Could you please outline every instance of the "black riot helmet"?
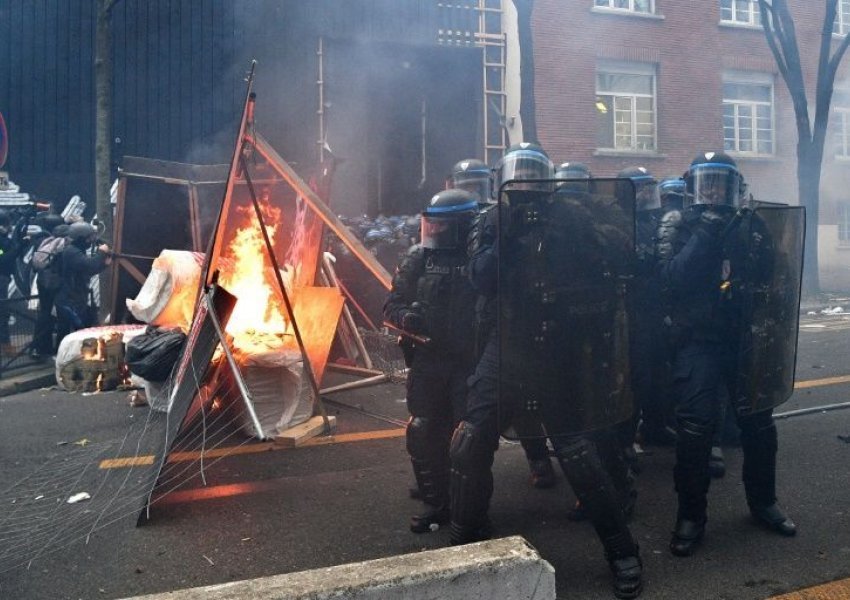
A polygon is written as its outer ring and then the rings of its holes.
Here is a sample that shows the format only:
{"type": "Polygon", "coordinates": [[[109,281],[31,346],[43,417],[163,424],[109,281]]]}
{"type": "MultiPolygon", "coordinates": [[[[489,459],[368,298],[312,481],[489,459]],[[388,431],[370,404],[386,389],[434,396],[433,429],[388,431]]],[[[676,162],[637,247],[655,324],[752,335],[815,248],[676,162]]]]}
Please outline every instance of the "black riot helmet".
{"type": "Polygon", "coordinates": [[[517,185],[512,189],[535,191],[552,191],[552,180],[554,176],[554,166],[543,148],[537,144],[525,142],[518,144],[512,145],[500,160],[495,169],[495,183],[497,191],[506,182],[511,181],[534,180],[551,180],[542,182],[533,182],[517,185]]]}
{"type": "Polygon", "coordinates": [[[685,205],[698,204],[733,207],[737,208],[741,206],[746,189],[746,185],[743,176],[740,172],[734,159],[722,152],[706,152],[695,157],[684,176],[686,187],[685,205]]]}
{"type": "Polygon", "coordinates": [[[656,179],[651,174],[645,167],[633,166],[620,171],[617,177],[630,179],[635,187],[636,211],[643,211],[660,209],[661,205],[656,179]]]}
{"type": "Polygon", "coordinates": [[[579,192],[588,193],[590,189],[589,181],[592,177],[592,173],[587,166],[579,162],[563,162],[555,169],[555,180],[574,180],[572,181],[556,181],[557,188],[561,192],[579,192]],[[574,181],[576,180],[589,180],[587,181],[574,181]]]}
{"type": "Polygon", "coordinates": [[[473,220],[479,209],[476,196],[464,190],[459,189],[443,190],[432,197],[422,214],[421,221],[421,243],[423,247],[433,250],[465,250],[468,236],[473,220]]]}
{"type": "Polygon", "coordinates": [[[479,204],[485,204],[490,200],[491,194],[490,188],[491,184],[491,172],[488,166],[483,161],[476,159],[465,159],[455,164],[452,170],[451,179],[453,189],[461,189],[470,192],[478,198],[479,204]]]}
{"type": "Polygon", "coordinates": [[[658,185],[659,195],[662,208],[665,212],[675,210],[682,210],[684,204],[685,188],[685,181],[681,178],[669,178],[661,181],[658,185]]]}
{"type": "Polygon", "coordinates": [[[562,162],[557,168],[555,172],[556,179],[588,179],[592,178],[591,172],[587,166],[579,162],[562,162]]]}

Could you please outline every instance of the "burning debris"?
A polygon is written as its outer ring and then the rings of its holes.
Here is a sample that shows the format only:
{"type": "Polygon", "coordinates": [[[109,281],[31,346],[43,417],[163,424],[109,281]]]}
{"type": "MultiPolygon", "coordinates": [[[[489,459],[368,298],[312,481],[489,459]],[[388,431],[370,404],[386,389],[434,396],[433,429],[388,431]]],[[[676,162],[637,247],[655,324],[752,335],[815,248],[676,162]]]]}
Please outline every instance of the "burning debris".
{"type": "Polygon", "coordinates": [[[105,327],[88,329],[66,336],[57,359],[57,379],[66,390],[85,393],[113,390],[120,385],[129,383],[129,372],[124,361],[124,353],[123,332],[114,328],[105,327]]]}

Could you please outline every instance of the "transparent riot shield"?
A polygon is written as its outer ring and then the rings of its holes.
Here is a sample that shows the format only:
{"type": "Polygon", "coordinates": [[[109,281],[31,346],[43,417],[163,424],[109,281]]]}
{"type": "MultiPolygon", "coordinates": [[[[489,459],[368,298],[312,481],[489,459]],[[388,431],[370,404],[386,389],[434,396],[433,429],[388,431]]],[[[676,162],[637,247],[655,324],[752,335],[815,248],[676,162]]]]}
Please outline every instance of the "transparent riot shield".
{"type": "Polygon", "coordinates": [[[805,209],[801,207],[762,206],[757,207],[744,220],[743,225],[745,256],[741,287],[741,320],[738,364],[733,393],[739,413],[746,414],[773,408],[785,402],[793,393],[796,359],[805,232],[805,209]]]}
{"type": "Polygon", "coordinates": [[[507,437],[533,437],[567,435],[598,430],[632,418],[633,412],[629,368],[627,289],[634,265],[634,186],[629,180],[588,179],[576,180],[507,182],[500,190],[498,212],[498,255],[497,306],[499,379],[498,383],[500,428],[507,437]]]}

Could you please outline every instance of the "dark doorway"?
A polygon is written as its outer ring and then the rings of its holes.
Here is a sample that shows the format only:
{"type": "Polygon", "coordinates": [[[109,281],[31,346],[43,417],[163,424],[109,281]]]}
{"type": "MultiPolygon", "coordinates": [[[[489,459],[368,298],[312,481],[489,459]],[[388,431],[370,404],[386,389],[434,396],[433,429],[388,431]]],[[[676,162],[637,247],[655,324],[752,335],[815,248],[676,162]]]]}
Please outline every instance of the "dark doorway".
{"type": "Polygon", "coordinates": [[[328,141],[334,152],[346,160],[336,174],[332,197],[334,209],[347,214],[410,214],[420,211],[431,196],[442,188],[453,164],[464,158],[479,157],[481,153],[481,53],[480,49],[347,43],[335,43],[329,53],[326,99],[328,141]]]}

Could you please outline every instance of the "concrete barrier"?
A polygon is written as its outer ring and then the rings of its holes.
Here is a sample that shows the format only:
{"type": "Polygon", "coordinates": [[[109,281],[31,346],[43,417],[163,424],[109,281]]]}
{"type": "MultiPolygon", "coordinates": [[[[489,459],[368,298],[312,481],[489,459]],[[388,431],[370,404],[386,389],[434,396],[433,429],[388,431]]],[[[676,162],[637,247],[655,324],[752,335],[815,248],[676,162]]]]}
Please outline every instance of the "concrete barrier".
{"type": "Polygon", "coordinates": [[[144,596],[126,600],[320,600],[336,598],[366,600],[555,600],[555,576],[553,567],[521,536],[513,536],[490,541],[314,570],[144,596]]]}

